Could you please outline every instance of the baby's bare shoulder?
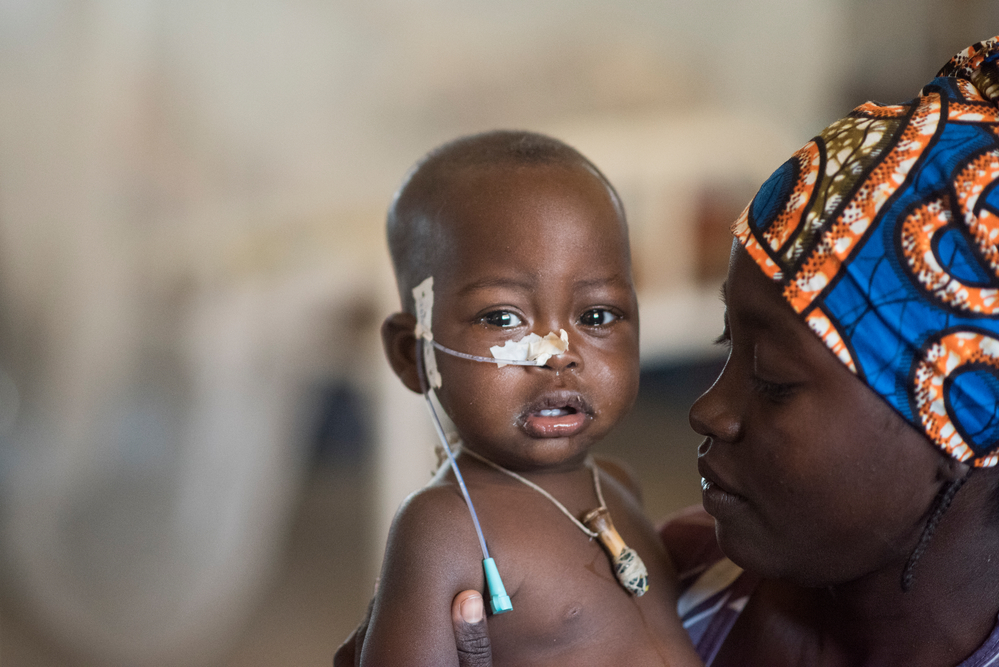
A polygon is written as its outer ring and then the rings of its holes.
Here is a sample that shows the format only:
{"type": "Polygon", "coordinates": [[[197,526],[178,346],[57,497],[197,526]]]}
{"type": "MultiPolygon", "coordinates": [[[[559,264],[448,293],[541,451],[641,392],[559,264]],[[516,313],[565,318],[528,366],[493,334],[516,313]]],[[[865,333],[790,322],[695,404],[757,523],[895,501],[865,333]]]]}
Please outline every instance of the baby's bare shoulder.
{"type": "MultiPolygon", "coordinates": [[[[465,550],[476,554],[475,546],[477,541],[467,506],[458,489],[448,484],[435,484],[423,488],[407,497],[397,512],[390,530],[386,553],[386,561],[390,556],[404,555],[407,562],[439,561],[442,556],[448,555],[447,560],[457,557],[465,558],[465,550]]],[[[449,570],[454,564],[441,564],[449,570]]]]}

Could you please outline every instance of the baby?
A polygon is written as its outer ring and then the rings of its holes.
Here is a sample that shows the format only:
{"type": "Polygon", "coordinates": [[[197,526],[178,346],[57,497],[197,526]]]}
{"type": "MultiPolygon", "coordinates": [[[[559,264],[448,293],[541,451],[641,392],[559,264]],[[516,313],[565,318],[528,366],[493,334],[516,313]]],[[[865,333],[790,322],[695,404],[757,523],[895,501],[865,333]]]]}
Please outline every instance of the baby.
{"type": "Polygon", "coordinates": [[[677,665],[697,662],[675,612],[675,575],[657,534],[642,512],[638,487],[622,466],[590,458],[588,450],[625,416],[636,397],[639,375],[638,318],[625,217],[617,194],[602,174],[581,154],[557,140],[526,132],[495,132],[460,139],[431,152],[407,176],[388,213],[388,238],[404,312],[391,315],[381,328],[385,351],[395,373],[413,392],[434,392],[458,432],[457,465],[478,520],[466,502],[454,466],[445,464],[426,487],[407,498],[394,520],[361,659],[361,665],[458,665],[450,613],[452,597],[465,589],[483,590],[494,614],[489,623],[495,665],[677,665]]]}

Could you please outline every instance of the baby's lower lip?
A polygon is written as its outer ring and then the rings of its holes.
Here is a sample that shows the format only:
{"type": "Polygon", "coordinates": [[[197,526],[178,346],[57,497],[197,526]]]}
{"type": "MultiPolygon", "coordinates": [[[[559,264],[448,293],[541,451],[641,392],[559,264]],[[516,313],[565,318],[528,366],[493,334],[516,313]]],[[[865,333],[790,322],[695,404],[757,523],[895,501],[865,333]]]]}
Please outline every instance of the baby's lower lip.
{"type": "Polygon", "coordinates": [[[556,408],[552,409],[545,409],[530,413],[525,417],[523,427],[529,436],[541,438],[551,438],[568,437],[576,434],[585,426],[587,419],[587,414],[569,408],[556,408]]]}

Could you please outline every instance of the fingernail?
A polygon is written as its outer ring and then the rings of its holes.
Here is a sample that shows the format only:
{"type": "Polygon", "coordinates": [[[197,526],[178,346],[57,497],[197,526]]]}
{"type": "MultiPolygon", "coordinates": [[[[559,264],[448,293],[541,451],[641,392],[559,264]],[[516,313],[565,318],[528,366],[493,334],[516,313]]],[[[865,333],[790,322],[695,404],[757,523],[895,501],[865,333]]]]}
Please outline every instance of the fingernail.
{"type": "Polygon", "coordinates": [[[462,618],[466,623],[473,624],[478,623],[482,620],[484,608],[481,596],[477,595],[472,595],[462,602],[460,606],[460,611],[462,618]]]}

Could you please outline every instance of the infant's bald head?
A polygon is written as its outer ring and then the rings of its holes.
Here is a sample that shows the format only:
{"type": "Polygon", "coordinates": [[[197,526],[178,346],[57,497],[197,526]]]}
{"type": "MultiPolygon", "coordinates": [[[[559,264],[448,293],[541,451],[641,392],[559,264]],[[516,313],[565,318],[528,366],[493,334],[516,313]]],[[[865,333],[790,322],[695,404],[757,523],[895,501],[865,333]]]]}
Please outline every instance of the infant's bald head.
{"type": "Polygon", "coordinates": [[[449,230],[443,213],[454,193],[453,187],[461,177],[471,171],[485,171],[496,169],[562,168],[587,171],[606,189],[618,212],[623,226],[624,216],[617,194],[602,173],[583,155],[563,142],[541,134],[521,131],[494,131],[461,138],[443,145],[427,154],[408,173],[394,199],[388,213],[387,224],[388,241],[403,308],[409,313],[414,311],[411,289],[434,273],[437,265],[444,258],[449,230]]]}

